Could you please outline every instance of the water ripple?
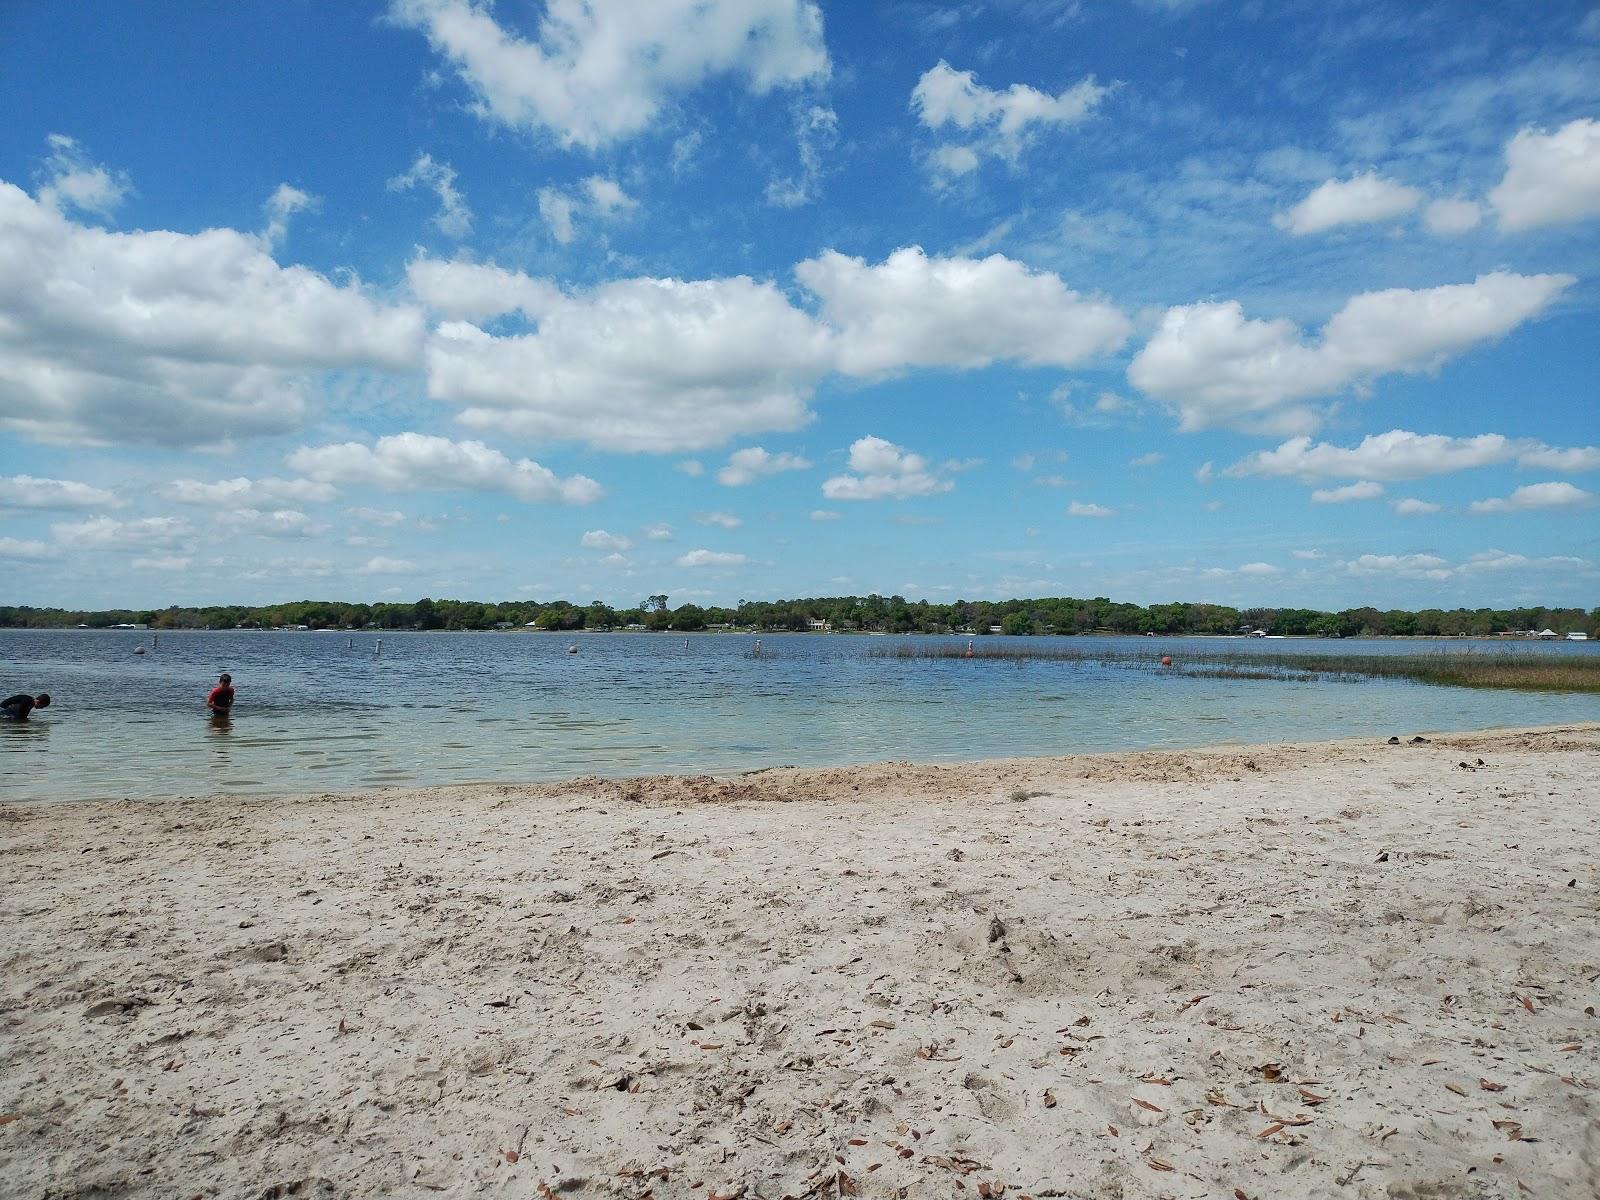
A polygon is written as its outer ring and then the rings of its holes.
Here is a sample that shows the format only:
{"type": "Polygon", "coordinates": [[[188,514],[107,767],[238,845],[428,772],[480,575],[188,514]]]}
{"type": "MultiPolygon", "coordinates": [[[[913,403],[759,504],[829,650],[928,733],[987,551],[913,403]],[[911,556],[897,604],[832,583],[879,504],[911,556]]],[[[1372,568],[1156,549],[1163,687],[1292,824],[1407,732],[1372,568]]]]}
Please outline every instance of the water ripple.
{"type": "MultiPolygon", "coordinates": [[[[685,652],[682,640],[644,635],[582,635],[580,655],[565,655],[570,637],[385,633],[382,659],[372,657],[372,635],[314,636],[302,633],[162,633],[157,651],[134,657],[151,635],[117,631],[0,631],[0,655],[12,690],[49,689],[57,703],[28,723],[0,727],[0,793],[25,800],[235,792],[273,793],[483,780],[542,780],[570,775],[724,771],[907,758],[933,761],[1237,741],[1257,742],[1600,719],[1597,697],[1443,689],[1408,683],[1210,679],[1089,662],[902,660],[867,657],[880,638],[764,634],[763,658],[752,658],[747,637],[703,635],[685,652]],[[233,721],[213,726],[201,706],[206,691],[221,669],[233,673],[240,701],[233,721]]],[[[1073,649],[1198,658],[1217,643],[1200,639],[1075,639],[1073,649]]],[[[1415,643],[1273,643],[1273,653],[1417,652],[1415,643]]],[[[1595,653],[1595,646],[1530,646],[1537,653],[1595,653]]]]}

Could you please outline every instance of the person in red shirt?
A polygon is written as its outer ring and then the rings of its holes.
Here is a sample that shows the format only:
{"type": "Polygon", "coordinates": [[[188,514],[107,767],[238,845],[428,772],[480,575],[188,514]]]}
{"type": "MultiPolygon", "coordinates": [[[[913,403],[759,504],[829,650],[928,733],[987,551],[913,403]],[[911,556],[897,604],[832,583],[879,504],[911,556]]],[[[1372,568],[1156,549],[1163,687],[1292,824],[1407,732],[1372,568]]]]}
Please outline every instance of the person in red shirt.
{"type": "Polygon", "coordinates": [[[217,686],[212,689],[207,698],[207,705],[213,714],[219,716],[226,716],[230,714],[234,698],[234,690],[231,684],[231,675],[227,673],[222,673],[219,678],[217,686]]]}

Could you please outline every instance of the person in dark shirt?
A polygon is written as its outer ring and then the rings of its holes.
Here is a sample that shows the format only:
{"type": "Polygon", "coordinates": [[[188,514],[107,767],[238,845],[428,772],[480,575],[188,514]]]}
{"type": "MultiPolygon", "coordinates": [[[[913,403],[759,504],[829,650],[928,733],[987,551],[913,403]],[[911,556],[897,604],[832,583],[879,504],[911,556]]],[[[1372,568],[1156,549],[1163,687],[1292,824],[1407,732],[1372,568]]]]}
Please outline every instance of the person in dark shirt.
{"type": "Polygon", "coordinates": [[[47,692],[35,696],[19,693],[0,701],[0,718],[19,721],[26,720],[33,709],[49,707],[51,700],[47,692]]]}
{"type": "Polygon", "coordinates": [[[219,678],[217,686],[212,689],[207,698],[207,705],[214,715],[225,716],[229,714],[234,700],[234,690],[231,684],[231,675],[227,673],[222,673],[219,678]]]}

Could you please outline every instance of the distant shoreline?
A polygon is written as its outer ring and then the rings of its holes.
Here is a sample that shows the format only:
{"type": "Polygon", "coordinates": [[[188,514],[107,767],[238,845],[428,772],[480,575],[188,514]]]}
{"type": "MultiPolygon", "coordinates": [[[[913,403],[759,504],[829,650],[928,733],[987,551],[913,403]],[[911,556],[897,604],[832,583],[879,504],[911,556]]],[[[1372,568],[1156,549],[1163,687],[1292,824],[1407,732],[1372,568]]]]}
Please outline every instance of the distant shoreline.
{"type": "Polygon", "coordinates": [[[351,632],[541,630],[569,633],[581,630],[684,633],[709,631],[911,633],[963,636],[1014,635],[1200,636],[1385,637],[1562,636],[1573,632],[1600,639],[1600,607],[1546,606],[1397,609],[1356,606],[1335,611],[1279,606],[1238,607],[1201,602],[1178,602],[1143,605],[1097,597],[1044,597],[936,602],[875,594],[739,601],[736,605],[670,604],[670,596],[656,593],[631,606],[592,601],[584,606],[563,599],[482,601],[453,599],[369,602],[305,599],[268,604],[79,609],[45,606],[0,605],[0,627],[203,629],[278,628],[351,632]]]}
{"type": "MultiPolygon", "coordinates": [[[[711,635],[773,637],[847,636],[858,637],[993,638],[1111,638],[1133,640],[1185,639],[1190,640],[1237,641],[1274,640],[1309,642],[1450,642],[1473,641],[1502,642],[1562,642],[1571,640],[1564,636],[1546,637],[1524,633],[1454,634],[1362,634],[1343,636],[1308,634],[1270,634],[1266,635],[1202,633],[1131,633],[1100,629],[1071,633],[1012,634],[966,631],[793,630],[751,627],[686,630],[663,630],[620,628],[554,630],[522,627],[477,629],[246,627],[219,628],[54,625],[50,626],[0,626],[0,633],[16,632],[137,633],[176,634],[291,633],[335,634],[377,637],[406,634],[533,634],[567,637],[621,634],[673,638],[711,635]]],[[[1600,645],[1600,639],[1586,638],[1577,640],[1600,645]]]]}

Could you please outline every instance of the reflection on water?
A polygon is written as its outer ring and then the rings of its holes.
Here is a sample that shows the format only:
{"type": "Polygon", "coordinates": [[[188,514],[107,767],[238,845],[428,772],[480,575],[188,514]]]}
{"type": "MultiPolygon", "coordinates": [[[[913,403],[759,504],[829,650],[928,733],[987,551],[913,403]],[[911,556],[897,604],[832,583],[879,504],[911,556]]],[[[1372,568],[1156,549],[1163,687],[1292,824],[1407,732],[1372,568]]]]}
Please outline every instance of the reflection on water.
{"type": "MultiPolygon", "coordinates": [[[[879,658],[868,655],[884,638],[764,634],[761,658],[743,636],[582,635],[570,655],[571,635],[385,634],[381,657],[372,634],[261,633],[163,633],[156,649],[149,634],[115,631],[0,631],[0,689],[48,688],[56,703],[27,722],[0,722],[0,791],[8,800],[305,790],[668,772],[712,772],[895,759],[950,760],[1225,742],[1258,742],[1600,719],[1597,697],[1441,689],[1399,681],[1347,682],[1212,679],[1078,662],[879,658]],[[231,717],[209,718],[203,701],[217,673],[232,672],[238,699],[231,717]]],[[[1229,653],[1456,653],[1472,643],[1229,642],[1220,643],[1229,653]]],[[[1073,649],[1109,648],[1192,661],[1219,647],[1214,639],[1075,639],[1073,649]]],[[[1538,654],[1598,653],[1600,645],[1554,644],[1519,648],[1538,654]]]]}
{"type": "Polygon", "coordinates": [[[17,720],[0,718],[0,737],[8,740],[15,739],[19,741],[49,738],[51,725],[42,715],[40,719],[17,720]]]}

